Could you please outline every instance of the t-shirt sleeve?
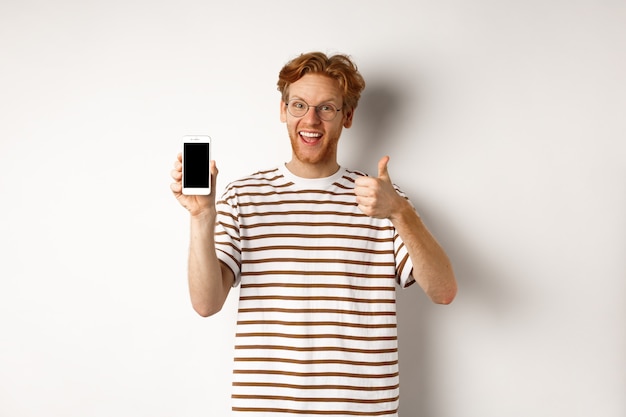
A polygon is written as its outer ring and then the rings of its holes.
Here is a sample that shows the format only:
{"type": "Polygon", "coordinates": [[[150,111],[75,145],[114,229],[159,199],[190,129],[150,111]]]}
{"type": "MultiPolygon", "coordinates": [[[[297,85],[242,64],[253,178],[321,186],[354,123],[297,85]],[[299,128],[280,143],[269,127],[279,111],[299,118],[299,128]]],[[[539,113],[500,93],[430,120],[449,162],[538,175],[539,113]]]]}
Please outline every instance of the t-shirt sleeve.
{"type": "MultiPolygon", "coordinates": [[[[396,232],[394,238],[394,248],[397,277],[397,284],[402,288],[407,288],[416,282],[413,276],[413,266],[406,247],[400,236],[396,232]]],[[[396,191],[410,203],[413,208],[415,208],[407,197],[395,184],[396,191]]]]}
{"type": "Polygon", "coordinates": [[[241,243],[237,207],[236,201],[235,197],[226,194],[216,203],[217,213],[217,217],[215,227],[215,241],[216,253],[219,260],[230,268],[233,273],[235,278],[233,287],[238,286],[241,280],[241,243]]]}
{"type": "Polygon", "coordinates": [[[412,262],[409,256],[408,252],[404,243],[398,234],[396,233],[394,241],[395,258],[397,275],[397,284],[402,288],[408,287],[415,283],[415,280],[412,274],[413,268],[412,262]]]}

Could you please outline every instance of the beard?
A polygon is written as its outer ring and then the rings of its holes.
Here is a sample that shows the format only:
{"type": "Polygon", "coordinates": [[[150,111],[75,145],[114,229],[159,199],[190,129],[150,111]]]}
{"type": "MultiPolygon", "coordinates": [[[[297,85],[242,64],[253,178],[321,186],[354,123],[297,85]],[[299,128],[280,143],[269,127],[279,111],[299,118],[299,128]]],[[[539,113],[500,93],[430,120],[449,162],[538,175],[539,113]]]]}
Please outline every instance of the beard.
{"type": "Polygon", "coordinates": [[[324,136],[320,142],[320,143],[310,147],[303,144],[300,135],[295,131],[289,131],[290,141],[294,158],[295,158],[302,163],[314,165],[320,164],[335,163],[337,155],[338,137],[335,138],[331,137],[330,140],[326,141],[324,136]]]}

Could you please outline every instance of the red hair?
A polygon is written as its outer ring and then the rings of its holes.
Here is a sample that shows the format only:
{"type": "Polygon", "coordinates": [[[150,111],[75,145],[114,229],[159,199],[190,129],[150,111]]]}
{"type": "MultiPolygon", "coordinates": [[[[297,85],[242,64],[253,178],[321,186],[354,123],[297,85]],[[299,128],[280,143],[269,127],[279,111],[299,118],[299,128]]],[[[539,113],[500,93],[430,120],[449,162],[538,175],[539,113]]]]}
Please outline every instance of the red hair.
{"type": "Polygon", "coordinates": [[[353,111],[357,106],[361,93],[365,87],[365,82],[358,70],[356,65],[347,55],[339,54],[329,56],[320,52],[311,52],[299,56],[288,62],[281,70],[279,74],[279,79],[277,83],[278,89],[281,92],[283,101],[287,102],[289,93],[289,86],[300,79],[306,74],[310,73],[323,75],[336,80],[343,92],[344,105],[349,111],[353,111]]]}

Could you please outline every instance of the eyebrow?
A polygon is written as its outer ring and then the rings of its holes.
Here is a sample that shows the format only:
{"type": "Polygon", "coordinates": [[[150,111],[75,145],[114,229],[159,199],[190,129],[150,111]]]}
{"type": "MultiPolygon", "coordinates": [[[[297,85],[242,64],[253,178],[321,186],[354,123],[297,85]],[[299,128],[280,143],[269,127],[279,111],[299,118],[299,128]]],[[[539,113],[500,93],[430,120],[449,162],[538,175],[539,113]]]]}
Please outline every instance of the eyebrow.
{"type": "MultiPolygon", "coordinates": [[[[322,104],[331,103],[338,105],[339,100],[334,98],[331,98],[327,99],[320,101],[321,102],[315,106],[318,106],[322,104]]],[[[310,105],[312,104],[308,103],[305,99],[301,97],[296,95],[296,96],[291,97],[287,100],[289,101],[295,99],[297,99],[305,102],[310,105]]]]}

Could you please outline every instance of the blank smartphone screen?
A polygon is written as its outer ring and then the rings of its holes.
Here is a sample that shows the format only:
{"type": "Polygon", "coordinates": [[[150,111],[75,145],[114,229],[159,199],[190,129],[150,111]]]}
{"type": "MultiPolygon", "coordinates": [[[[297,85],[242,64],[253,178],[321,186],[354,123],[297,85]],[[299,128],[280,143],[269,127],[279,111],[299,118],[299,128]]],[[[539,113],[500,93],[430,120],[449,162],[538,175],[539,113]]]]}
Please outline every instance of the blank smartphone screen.
{"type": "Polygon", "coordinates": [[[183,168],[184,166],[183,179],[185,188],[209,188],[210,152],[210,145],[207,143],[184,143],[184,157],[183,168]]]}

